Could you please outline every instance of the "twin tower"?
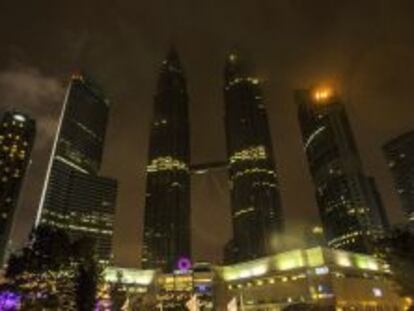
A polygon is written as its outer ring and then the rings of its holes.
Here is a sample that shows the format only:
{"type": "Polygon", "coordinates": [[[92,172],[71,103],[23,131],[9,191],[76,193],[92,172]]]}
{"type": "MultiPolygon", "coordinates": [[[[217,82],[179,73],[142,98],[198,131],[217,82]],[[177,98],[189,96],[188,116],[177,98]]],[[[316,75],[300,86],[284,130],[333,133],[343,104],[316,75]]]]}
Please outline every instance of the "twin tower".
{"type": "MultiPolygon", "coordinates": [[[[238,261],[256,258],[274,252],[278,235],[283,231],[283,219],[279,191],[278,178],[274,163],[272,145],[260,82],[257,78],[251,76],[246,64],[237,53],[231,53],[227,56],[224,73],[225,128],[227,149],[227,163],[231,197],[231,211],[233,227],[233,238],[226,247],[226,258],[231,261],[238,261]]],[[[166,271],[175,269],[180,260],[191,258],[191,241],[190,172],[190,130],[188,106],[189,100],[186,85],[186,79],[178,56],[175,50],[171,49],[161,67],[154,103],[154,109],[151,128],[147,170],[142,268],[160,268],[166,271]]]]}

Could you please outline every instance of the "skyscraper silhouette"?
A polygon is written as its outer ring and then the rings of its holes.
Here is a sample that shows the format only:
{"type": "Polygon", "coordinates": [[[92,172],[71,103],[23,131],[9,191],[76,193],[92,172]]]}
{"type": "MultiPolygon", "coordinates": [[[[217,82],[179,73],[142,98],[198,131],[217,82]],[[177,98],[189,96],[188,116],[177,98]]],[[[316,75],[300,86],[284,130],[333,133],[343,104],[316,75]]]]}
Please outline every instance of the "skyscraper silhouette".
{"type": "Polygon", "coordinates": [[[227,56],[224,73],[225,83],[224,88],[226,136],[230,186],[231,190],[231,211],[233,227],[233,238],[226,247],[225,253],[225,260],[229,262],[255,258],[269,254],[277,250],[280,245],[278,239],[283,230],[283,218],[279,190],[278,178],[274,163],[273,151],[265,106],[262,91],[261,82],[255,77],[251,75],[246,63],[237,52],[232,52],[227,56]]]}
{"type": "Polygon", "coordinates": [[[383,146],[383,150],[394,181],[394,185],[399,196],[402,208],[408,222],[414,227],[414,131],[410,131],[399,136],[389,141],[383,146]]]}
{"type": "Polygon", "coordinates": [[[180,257],[191,257],[190,224],[190,175],[189,166],[190,160],[188,99],[185,76],[176,51],[172,48],[161,65],[154,103],[153,115],[152,119],[146,181],[146,194],[144,228],[144,240],[142,256],[142,268],[160,268],[167,272],[174,269],[180,257]]]}

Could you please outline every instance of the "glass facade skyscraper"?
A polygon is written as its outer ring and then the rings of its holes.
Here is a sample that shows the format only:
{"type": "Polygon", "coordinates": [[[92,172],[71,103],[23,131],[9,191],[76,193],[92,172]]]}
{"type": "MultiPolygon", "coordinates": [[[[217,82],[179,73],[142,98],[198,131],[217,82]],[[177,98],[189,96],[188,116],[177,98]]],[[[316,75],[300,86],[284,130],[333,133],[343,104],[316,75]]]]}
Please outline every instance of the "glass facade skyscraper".
{"type": "Polygon", "coordinates": [[[0,261],[2,264],[6,256],[15,213],[19,199],[26,170],[28,166],[36,132],[36,126],[35,121],[28,116],[19,112],[11,111],[5,113],[0,124],[0,261]]]}
{"type": "Polygon", "coordinates": [[[298,114],[303,140],[303,147],[306,154],[316,193],[315,193],[326,239],[329,247],[345,249],[352,251],[370,253],[374,251],[372,241],[381,236],[387,224],[386,215],[373,179],[364,174],[360,158],[346,113],[345,108],[338,97],[330,89],[318,89],[314,90],[298,90],[295,94],[295,100],[298,105],[298,114]]]}
{"type": "Polygon", "coordinates": [[[117,193],[117,182],[109,178],[98,176],[102,160],[102,156],[109,111],[109,102],[103,95],[101,91],[91,80],[80,74],[72,75],[66,94],[46,178],[36,222],[58,227],[65,229],[72,239],[87,237],[95,240],[98,259],[106,261],[110,259],[114,212],[117,193]]]}
{"type": "Polygon", "coordinates": [[[174,269],[178,260],[183,257],[189,258],[191,256],[190,223],[191,214],[190,207],[190,172],[189,168],[190,160],[188,99],[185,76],[176,51],[172,48],[161,65],[154,103],[154,107],[151,128],[148,162],[146,170],[146,193],[144,227],[144,241],[142,253],[142,268],[160,268],[167,272],[174,269]]]}
{"type": "Polygon", "coordinates": [[[414,131],[410,131],[390,141],[382,147],[394,181],[394,184],[399,196],[402,208],[405,214],[407,221],[413,225],[414,225],[414,131]]]}
{"type": "Polygon", "coordinates": [[[278,239],[283,230],[283,219],[279,189],[278,178],[274,163],[273,151],[267,116],[263,98],[261,82],[255,77],[250,75],[250,71],[246,63],[237,52],[232,52],[227,56],[224,74],[225,123],[231,197],[231,210],[233,229],[233,240],[228,243],[225,250],[226,261],[231,262],[251,259],[267,255],[277,250],[280,246],[278,239]]]}

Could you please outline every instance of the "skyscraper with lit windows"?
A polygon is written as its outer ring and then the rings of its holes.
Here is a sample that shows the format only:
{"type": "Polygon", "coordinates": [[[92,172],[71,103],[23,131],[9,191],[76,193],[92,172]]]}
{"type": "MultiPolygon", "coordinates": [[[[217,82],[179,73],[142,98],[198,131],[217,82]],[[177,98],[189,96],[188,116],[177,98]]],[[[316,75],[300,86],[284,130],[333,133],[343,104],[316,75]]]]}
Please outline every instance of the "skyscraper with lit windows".
{"type": "Polygon", "coordinates": [[[374,252],[373,241],[382,235],[387,225],[386,215],[373,179],[364,174],[361,161],[344,107],[339,98],[332,90],[323,88],[312,90],[298,90],[295,94],[295,100],[298,106],[298,116],[302,133],[303,147],[307,157],[315,189],[315,194],[326,239],[329,246],[352,251],[369,253],[374,252]]]}
{"type": "Polygon", "coordinates": [[[3,263],[6,255],[15,214],[19,199],[26,170],[28,166],[36,132],[36,128],[35,121],[28,116],[19,112],[13,111],[5,113],[0,124],[0,262],[3,263]]]}
{"type": "Polygon", "coordinates": [[[190,208],[190,173],[189,166],[190,160],[188,99],[185,76],[176,50],[171,49],[161,66],[154,102],[154,107],[151,128],[148,162],[146,170],[146,194],[144,224],[144,237],[142,255],[142,268],[160,268],[167,272],[174,269],[178,260],[183,257],[191,257],[190,222],[191,215],[190,208]]]}
{"type": "Polygon", "coordinates": [[[267,116],[263,97],[261,81],[257,78],[251,75],[247,64],[238,53],[232,52],[227,56],[224,74],[225,81],[224,90],[226,138],[229,170],[229,178],[231,193],[231,211],[233,227],[233,238],[226,247],[226,261],[238,261],[251,259],[267,255],[277,251],[280,246],[278,239],[283,230],[283,217],[279,189],[278,178],[274,163],[273,151],[267,116]]]}
{"type": "Polygon", "coordinates": [[[394,180],[394,184],[400,199],[401,205],[407,221],[414,227],[414,131],[410,131],[399,136],[386,143],[383,147],[383,150],[391,173],[394,180]]]}
{"type": "Polygon", "coordinates": [[[117,194],[117,183],[114,179],[98,176],[101,164],[110,103],[104,96],[99,88],[88,78],[81,74],[74,74],[67,88],[56,136],[53,147],[52,155],[47,172],[36,223],[46,224],[64,229],[73,240],[85,237],[92,239],[96,242],[96,251],[99,259],[105,261],[109,260],[111,256],[111,246],[113,227],[114,212],[117,194]]]}

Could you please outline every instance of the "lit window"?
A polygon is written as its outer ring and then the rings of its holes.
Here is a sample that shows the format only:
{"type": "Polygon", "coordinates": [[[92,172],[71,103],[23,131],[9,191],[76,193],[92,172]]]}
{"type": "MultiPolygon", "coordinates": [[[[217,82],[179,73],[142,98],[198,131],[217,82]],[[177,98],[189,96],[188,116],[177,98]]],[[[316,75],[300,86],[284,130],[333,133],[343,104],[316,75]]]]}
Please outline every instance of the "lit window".
{"type": "Polygon", "coordinates": [[[266,150],[264,146],[258,145],[260,146],[253,146],[247,149],[241,150],[243,151],[235,152],[231,157],[229,162],[234,163],[240,161],[249,161],[265,159],[267,158],[267,155],[266,150]]]}

